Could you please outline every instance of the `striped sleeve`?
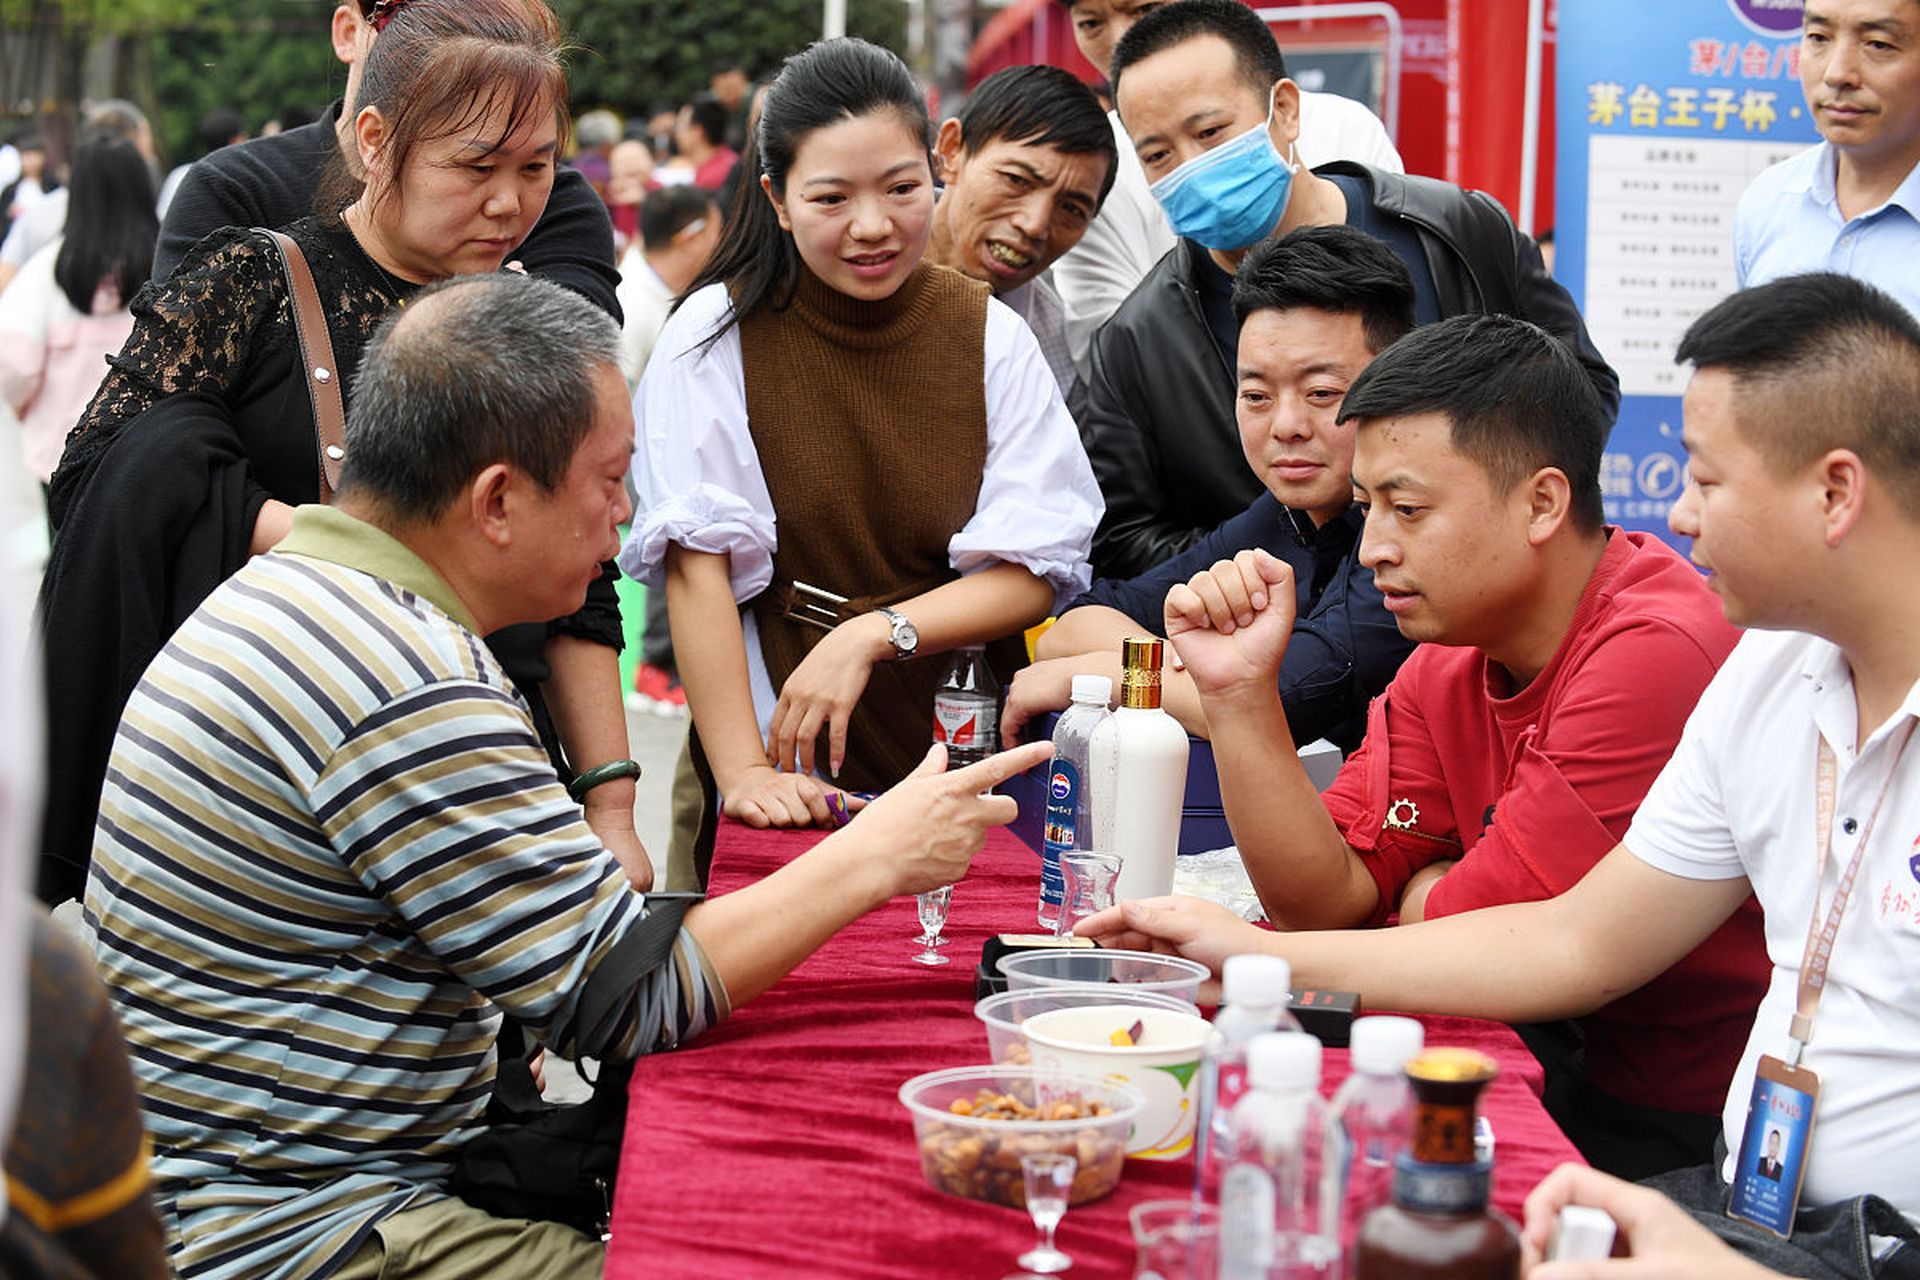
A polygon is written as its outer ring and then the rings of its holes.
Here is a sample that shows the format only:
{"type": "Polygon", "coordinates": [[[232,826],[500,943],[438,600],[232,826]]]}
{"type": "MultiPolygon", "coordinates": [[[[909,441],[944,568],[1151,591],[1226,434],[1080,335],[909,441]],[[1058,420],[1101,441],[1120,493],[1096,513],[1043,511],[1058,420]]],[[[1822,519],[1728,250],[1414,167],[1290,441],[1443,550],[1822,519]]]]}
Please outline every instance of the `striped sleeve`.
{"type": "MultiPolygon", "coordinates": [[[[564,1054],[573,1052],[583,1030],[574,1022],[587,977],[615,943],[644,916],[644,905],[558,781],[524,711],[507,690],[471,680],[447,680],[415,687],[381,706],[345,735],[315,779],[310,799],[316,820],[349,870],[402,920],[415,938],[455,975],[564,1054]]],[[[702,951],[683,930],[667,964],[641,980],[630,1023],[616,1038],[631,1054],[672,1047],[725,1016],[726,998],[702,951]]]]}

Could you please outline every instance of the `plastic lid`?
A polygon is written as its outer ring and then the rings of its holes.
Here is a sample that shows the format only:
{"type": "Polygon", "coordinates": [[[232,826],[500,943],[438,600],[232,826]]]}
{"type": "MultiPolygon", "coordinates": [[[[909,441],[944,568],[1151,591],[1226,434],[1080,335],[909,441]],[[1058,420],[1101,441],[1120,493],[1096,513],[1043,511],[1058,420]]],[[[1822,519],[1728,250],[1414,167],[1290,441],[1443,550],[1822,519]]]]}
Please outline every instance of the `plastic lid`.
{"type": "Polygon", "coordinates": [[[1416,1019],[1397,1016],[1369,1016],[1356,1019],[1351,1028],[1350,1052],[1353,1069],[1366,1074],[1399,1076],[1408,1061],[1420,1055],[1424,1048],[1424,1028],[1416,1019]]]}
{"type": "Polygon", "coordinates": [[[1291,980],[1290,963],[1283,958],[1263,953],[1247,953],[1228,956],[1222,967],[1222,1004],[1285,1005],[1289,999],[1291,980]]]}
{"type": "Polygon", "coordinates": [[[1602,1260],[1610,1257],[1616,1233],[1616,1224],[1609,1214],[1599,1208],[1570,1204],[1561,1208],[1553,1228],[1547,1257],[1549,1261],[1573,1261],[1602,1260]]]}
{"type": "Polygon", "coordinates": [[[1272,1032],[1255,1037],[1248,1046],[1248,1080],[1254,1088],[1289,1090],[1317,1089],[1321,1078],[1322,1046],[1318,1039],[1302,1032],[1272,1032]]]}
{"type": "Polygon", "coordinates": [[[1071,696],[1073,703],[1097,703],[1103,705],[1110,704],[1112,696],[1112,680],[1109,676],[1094,674],[1082,674],[1073,676],[1071,696]]]}

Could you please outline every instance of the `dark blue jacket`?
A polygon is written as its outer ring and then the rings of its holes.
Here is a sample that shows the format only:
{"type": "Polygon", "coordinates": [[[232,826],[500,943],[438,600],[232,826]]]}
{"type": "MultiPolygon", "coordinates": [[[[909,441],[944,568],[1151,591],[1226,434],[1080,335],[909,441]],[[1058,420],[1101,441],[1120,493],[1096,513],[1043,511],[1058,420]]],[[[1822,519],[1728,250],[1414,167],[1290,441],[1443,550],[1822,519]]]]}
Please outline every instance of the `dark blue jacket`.
{"type": "Polygon", "coordinates": [[[1357,554],[1362,517],[1356,506],[1317,531],[1305,515],[1291,512],[1269,493],[1262,493],[1246,510],[1209,531],[1187,550],[1136,577],[1099,579],[1067,608],[1105,604],[1157,634],[1164,634],[1164,600],[1170,588],[1247,548],[1262,548],[1293,567],[1297,585],[1297,618],[1279,675],[1279,688],[1293,737],[1300,746],[1324,737],[1350,753],[1364,736],[1368,701],[1384,690],[1414,646],[1401,635],[1374,585],[1372,572],[1359,563],[1357,554]]]}

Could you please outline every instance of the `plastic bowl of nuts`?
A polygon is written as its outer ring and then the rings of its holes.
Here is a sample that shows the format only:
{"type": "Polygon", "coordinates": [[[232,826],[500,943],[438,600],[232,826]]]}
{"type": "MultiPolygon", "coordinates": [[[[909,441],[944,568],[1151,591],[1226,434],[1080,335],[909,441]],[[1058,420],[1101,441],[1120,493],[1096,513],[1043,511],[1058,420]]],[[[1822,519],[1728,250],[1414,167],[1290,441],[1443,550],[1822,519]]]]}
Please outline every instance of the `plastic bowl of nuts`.
{"type": "Polygon", "coordinates": [[[1206,966],[1183,958],[1146,952],[1100,949],[1024,951],[1007,955],[999,961],[1010,991],[1068,987],[1102,987],[1111,992],[1115,985],[1171,995],[1190,1004],[1196,1003],[1200,986],[1211,974],[1206,966]]]}
{"type": "Polygon", "coordinates": [[[976,1003],[975,1013],[986,1029],[991,1060],[998,1064],[1031,1065],[1033,1060],[1023,1025],[1026,1019],[1059,1009],[1092,1006],[1131,1005],[1197,1014],[1197,1008],[1188,1000],[1158,992],[1109,985],[1100,987],[1037,988],[989,995],[976,1003]]]}
{"type": "Polygon", "coordinates": [[[1118,1185],[1124,1168],[1128,1139],[1143,1102],[1141,1094],[1127,1085],[1053,1071],[1007,1066],[944,1069],[914,1077],[901,1086],[898,1097],[912,1114],[922,1170],[936,1191],[1024,1209],[1025,1191],[1020,1161],[1025,1154],[1052,1152],[1075,1155],[1078,1165],[1069,1196],[1069,1205],[1080,1205],[1107,1195],[1118,1185]]]}

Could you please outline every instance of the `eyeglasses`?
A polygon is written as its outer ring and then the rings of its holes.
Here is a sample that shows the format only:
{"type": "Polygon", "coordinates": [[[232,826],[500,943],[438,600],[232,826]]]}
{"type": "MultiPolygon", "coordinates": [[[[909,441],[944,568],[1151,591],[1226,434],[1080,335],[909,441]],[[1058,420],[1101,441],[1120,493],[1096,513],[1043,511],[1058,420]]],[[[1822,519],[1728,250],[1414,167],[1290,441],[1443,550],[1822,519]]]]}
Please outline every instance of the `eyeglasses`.
{"type": "Polygon", "coordinates": [[[382,31],[405,0],[358,0],[363,19],[370,23],[376,32],[382,31]]]}

